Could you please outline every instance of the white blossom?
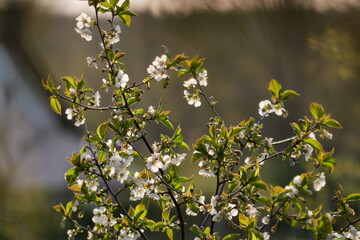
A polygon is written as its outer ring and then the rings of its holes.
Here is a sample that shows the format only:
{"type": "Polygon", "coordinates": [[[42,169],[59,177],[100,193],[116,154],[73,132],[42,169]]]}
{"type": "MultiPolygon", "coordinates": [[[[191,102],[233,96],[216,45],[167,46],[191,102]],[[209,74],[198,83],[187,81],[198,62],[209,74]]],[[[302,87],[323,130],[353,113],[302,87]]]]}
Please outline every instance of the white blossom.
{"type": "Polygon", "coordinates": [[[276,103],[278,104],[273,105],[272,111],[277,115],[280,116],[284,115],[286,112],[286,110],[284,109],[282,104],[280,103],[276,103]]]}
{"type": "Polygon", "coordinates": [[[286,193],[286,197],[287,196],[292,199],[295,198],[295,197],[298,193],[298,189],[292,185],[289,185],[285,187],[285,190],[289,191],[286,193]]]}
{"type": "Polygon", "coordinates": [[[197,77],[199,82],[199,85],[202,86],[207,86],[207,77],[208,79],[207,74],[207,72],[208,71],[204,70],[203,71],[199,73],[197,77]]]}
{"type": "Polygon", "coordinates": [[[256,207],[255,208],[253,204],[247,204],[246,208],[246,210],[247,208],[246,213],[248,216],[253,218],[254,216],[255,218],[258,213],[258,211],[256,207]]]}
{"type": "Polygon", "coordinates": [[[147,162],[146,166],[151,172],[155,173],[157,172],[164,167],[164,165],[161,161],[160,157],[160,153],[155,153],[147,159],[147,162]]]}
{"type": "Polygon", "coordinates": [[[303,177],[299,175],[298,175],[294,177],[292,182],[297,186],[300,187],[302,186],[303,177]]]}
{"type": "Polygon", "coordinates": [[[166,70],[167,64],[167,56],[165,55],[160,56],[162,57],[156,57],[151,66],[150,64],[149,67],[147,69],[148,75],[149,73],[150,78],[154,78],[157,81],[161,81],[161,80],[169,78],[169,77],[167,74],[167,68],[166,70]]]}
{"type": "Polygon", "coordinates": [[[197,83],[196,79],[192,78],[186,81],[184,81],[183,86],[189,89],[190,88],[194,88],[197,84],[197,83]]]}
{"type": "Polygon", "coordinates": [[[77,22],[78,21],[76,25],[79,29],[88,28],[92,27],[91,26],[91,19],[86,13],[82,12],[78,17],[76,17],[77,22]]]}
{"type": "Polygon", "coordinates": [[[198,174],[201,176],[209,178],[214,177],[216,177],[215,173],[214,173],[210,170],[203,169],[199,170],[198,174]]]}
{"type": "Polygon", "coordinates": [[[181,153],[183,154],[178,155],[174,158],[171,159],[171,163],[177,166],[179,166],[181,163],[185,158],[187,154],[185,153],[181,153]]]}
{"type": "Polygon", "coordinates": [[[329,234],[326,239],[329,240],[346,240],[346,237],[341,234],[334,232],[330,234],[329,234]]]}
{"type": "Polygon", "coordinates": [[[313,147],[311,145],[307,144],[305,146],[305,160],[308,161],[311,156],[313,151],[313,147]]]}
{"type": "Polygon", "coordinates": [[[262,219],[262,223],[265,225],[269,224],[270,220],[270,216],[268,215],[264,216],[262,219]]]}
{"type": "Polygon", "coordinates": [[[198,214],[196,212],[192,211],[192,210],[188,205],[185,211],[186,215],[191,216],[197,216],[198,214]]]}
{"type": "Polygon", "coordinates": [[[357,230],[354,226],[350,225],[347,232],[344,234],[346,238],[353,240],[360,240],[360,231],[357,230]]]}
{"type": "Polygon", "coordinates": [[[116,77],[115,78],[115,86],[119,88],[125,88],[128,81],[129,81],[129,77],[127,73],[126,75],[122,70],[119,70],[116,77]]]}
{"type": "Polygon", "coordinates": [[[86,58],[88,66],[91,67],[95,67],[93,68],[98,69],[98,66],[96,62],[96,59],[95,59],[91,57],[88,57],[86,58]]]}
{"type": "Polygon", "coordinates": [[[65,114],[67,114],[67,118],[68,120],[72,120],[73,118],[73,109],[72,108],[68,108],[65,110],[65,114]]]}
{"type": "Polygon", "coordinates": [[[89,29],[91,26],[91,19],[87,14],[83,12],[75,19],[78,21],[76,25],[75,31],[80,34],[80,36],[86,40],[87,41],[91,41],[92,39],[92,33],[90,29],[89,29]]]}
{"type": "Polygon", "coordinates": [[[317,177],[314,181],[313,186],[315,191],[320,191],[322,187],[324,187],[326,184],[325,174],[322,171],[321,173],[317,175],[317,177]]]}
{"type": "Polygon", "coordinates": [[[199,95],[195,94],[191,94],[186,90],[184,90],[184,96],[187,101],[189,105],[194,105],[194,107],[198,107],[201,106],[201,101],[199,95]]]}
{"type": "Polygon", "coordinates": [[[223,216],[222,215],[221,213],[217,213],[212,217],[212,221],[216,222],[220,222],[221,221],[223,216]]]}
{"type": "Polygon", "coordinates": [[[270,240],[270,234],[268,232],[264,232],[263,235],[264,240],[270,240]]]}
{"type": "Polygon", "coordinates": [[[75,96],[77,91],[75,91],[77,90],[73,88],[69,88],[69,93],[71,96],[75,96]]]}
{"type": "Polygon", "coordinates": [[[84,124],[86,120],[87,119],[83,118],[79,117],[81,118],[77,119],[74,125],[77,127],[78,127],[84,124]]]}
{"type": "Polygon", "coordinates": [[[238,210],[236,209],[236,205],[234,204],[230,204],[229,203],[228,208],[231,209],[228,213],[227,211],[227,214],[226,214],[229,220],[233,219],[232,218],[237,216],[238,214],[238,210]]]}
{"type": "Polygon", "coordinates": [[[148,109],[148,113],[153,116],[153,114],[154,116],[156,112],[153,106],[149,106],[148,109]]]}
{"type": "Polygon", "coordinates": [[[109,43],[112,45],[120,41],[120,33],[122,32],[120,26],[118,25],[116,25],[114,29],[111,33],[109,39],[109,43]]]}
{"type": "Polygon", "coordinates": [[[323,133],[325,137],[326,138],[330,140],[333,138],[333,135],[329,132],[325,130],[323,130],[323,133]]]}
{"type": "Polygon", "coordinates": [[[97,107],[101,106],[100,105],[100,100],[101,96],[99,92],[100,91],[96,91],[94,97],[94,105],[97,107]]]}
{"type": "Polygon", "coordinates": [[[258,111],[260,116],[267,116],[273,111],[273,107],[272,103],[268,100],[264,100],[259,103],[259,107],[258,111]]]}
{"type": "Polygon", "coordinates": [[[309,133],[308,137],[311,139],[316,140],[316,135],[312,132],[310,133],[309,133]]]}

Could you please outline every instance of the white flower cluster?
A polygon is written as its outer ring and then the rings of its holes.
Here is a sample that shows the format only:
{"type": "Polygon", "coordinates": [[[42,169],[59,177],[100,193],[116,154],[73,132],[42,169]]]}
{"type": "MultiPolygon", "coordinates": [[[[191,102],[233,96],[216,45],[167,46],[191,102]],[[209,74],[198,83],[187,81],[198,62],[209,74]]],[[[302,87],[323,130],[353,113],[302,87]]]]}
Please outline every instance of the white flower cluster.
{"type": "Polygon", "coordinates": [[[126,74],[121,70],[119,70],[116,77],[115,78],[115,86],[118,88],[122,88],[122,89],[126,87],[127,83],[129,82],[129,78],[128,74],[126,74]]]}
{"type": "Polygon", "coordinates": [[[78,21],[76,25],[75,31],[80,34],[80,36],[86,40],[87,41],[91,41],[92,39],[92,33],[90,29],[92,20],[91,19],[87,14],[83,12],[75,19],[78,21]]]}
{"type": "Polygon", "coordinates": [[[109,219],[109,218],[106,214],[106,208],[102,206],[103,207],[93,209],[93,215],[92,221],[96,224],[106,227],[110,226],[114,226],[116,224],[116,220],[114,219],[109,219]]]}
{"type": "Polygon", "coordinates": [[[95,179],[85,179],[87,180],[78,179],[77,182],[78,185],[82,187],[83,186],[87,189],[89,190],[87,191],[96,192],[98,189],[99,184],[98,181],[95,179]]]}
{"type": "Polygon", "coordinates": [[[314,180],[313,185],[315,191],[320,191],[322,187],[323,188],[326,184],[326,181],[325,174],[322,172],[318,174],[316,179],[314,180]]]}
{"type": "Polygon", "coordinates": [[[197,107],[201,106],[200,91],[198,90],[194,91],[196,92],[190,93],[188,90],[195,88],[198,83],[201,86],[207,86],[207,79],[208,79],[206,70],[202,70],[196,77],[197,78],[191,78],[183,83],[183,86],[188,89],[184,90],[184,97],[187,101],[189,105],[194,105],[192,106],[197,107]]]}
{"type": "Polygon", "coordinates": [[[118,155],[120,154],[116,153],[116,154],[112,156],[109,160],[108,169],[109,167],[109,177],[117,179],[120,183],[124,183],[125,180],[127,180],[130,174],[129,170],[126,169],[132,164],[133,158],[132,156],[124,157],[118,155]]]}
{"type": "Polygon", "coordinates": [[[268,117],[271,113],[274,113],[279,116],[284,116],[284,118],[287,114],[287,111],[285,110],[283,105],[280,101],[280,103],[273,103],[269,100],[264,100],[259,103],[259,107],[258,112],[260,116],[268,117]]]}
{"type": "Polygon", "coordinates": [[[161,169],[165,170],[166,169],[171,165],[174,165],[179,166],[186,156],[186,154],[184,153],[174,156],[166,155],[163,156],[159,153],[156,152],[146,159],[148,160],[147,161],[146,166],[151,172],[156,173],[161,169]]]}
{"type": "Polygon", "coordinates": [[[115,44],[120,41],[120,33],[122,32],[120,27],[121,26],[117,25],[112,29],[112,31],[108,33],[106,37],[106,41],[111,45],[115,44]]]}
{"type": "Polygon", "coordinates": [[[89,67],[95,67],[93,68],[98,69],[98,66],[96,62],[96,59],[91,57],[87,57],[86,60],[89,67]]]}
{"type": "Polygon", "coordinates": [[[79,114],[79,111],[77,109],[73,108],[67,108],[65,111],[66,116],[67,114],[67,119],[70,120],[72,120],[74,118],[76,119],[75,126],[78,127],[84,124],[86,120],[83,114],[79,114]]]}
{"type": "Polygon", "coordinates": [[[149,77],[154,79],[159,82],[160,81],[166,79],[170,78],[169,77],[167,74],[167,56],[165,55],[160,56],[162,57],[156,57],[154,61],[152,63],[147,69],[147,71],[149,75],[149,77]]]}
{"type": "Polygon", "coordinates": [[[95,107],[99,107],[100,105],[100,100],[101,96],[99,92],[100,91],[96,91],[94,95],[94,103],[95,107]]]}
{"type": "Polygon", "coordinates": [[[150,199],[159,200],[160,198],[158,194],[158,190],[156,186],[156,181],[153,179],[149,180],[144,174],[139,174],[141,173],[137,172],[134,175],[133,180],[135,185],[134,186],[131,190],[130,195],[130,201],[137,201],[143,199],[146,194],[150,199]]]}
{"type": "Polygon", "coordinates": [[[347,231],[342,234],[334,232],[330,234],[327,236],[327,240],[344,240],[348,239],[353,240],[360,240],[360,231],[355,228],[354,226],[350,225],[347,231]]]}

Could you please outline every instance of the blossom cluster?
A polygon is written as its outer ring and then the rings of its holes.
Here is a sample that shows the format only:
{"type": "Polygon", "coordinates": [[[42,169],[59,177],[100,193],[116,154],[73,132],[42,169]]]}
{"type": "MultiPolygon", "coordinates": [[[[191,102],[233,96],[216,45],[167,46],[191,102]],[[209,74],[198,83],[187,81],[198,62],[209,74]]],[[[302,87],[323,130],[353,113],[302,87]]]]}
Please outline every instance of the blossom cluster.
{"type": "Polygon", "coordinates": [[[193,105],[195,107],[200,107],[201,105],[201,97],[200,99],[201,94],[201,90],[196,88],[197,85],[205,87],[207,86],[207,79],[208,79],[206,70],[202,70],[201,72],[194,77],[193,77],[188,80],[184,81],[183,85],[186,89],[184,91],[184,97],[187,101],[189,105],[193,105]],[[196,89],[192,93],[188,91],[190,91],[190,89],[196,89]]]}
{"type": "Polygon", "coordinates": [[[92,26],[92,21],[90,17],[85,13],[84,12],[80,14],[76,19],[78,21],[76,25],[75,31],[83,38],[87,41],[91,41],[92,39],[92,33],[90,29],[92,26]]]}
{"type": "Polygon", "coordinates": [[[266,117],[270,115],[272,113],[274,113],[279,116],[283,116],[285,117],[287,116],[287,112],[284,107],[282,102],[275,103],[270,101],[271,100],[264,100],[259,103],[259,107],[258,112],[260,116],[266,117]]]}
{"type": "Polygon", "coordinates": [[[147,73],[148,73],[150,78],[153,79],[154,79],[159,82],[159,81],[164,80],[169,78],[167,71],[168,66],[167,65],[167,57],[165,54],[160,57],[156,57],[154,61],[152,63],[147,69],[147,73]]]}

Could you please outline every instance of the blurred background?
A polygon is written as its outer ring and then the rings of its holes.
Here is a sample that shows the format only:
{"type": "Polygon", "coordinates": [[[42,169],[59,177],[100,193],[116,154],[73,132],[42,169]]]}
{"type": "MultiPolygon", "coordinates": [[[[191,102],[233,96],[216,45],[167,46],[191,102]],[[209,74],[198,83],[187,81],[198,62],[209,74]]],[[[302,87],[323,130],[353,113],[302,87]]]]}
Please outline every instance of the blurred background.
{"type": "MultiPolygon", "coordinates": [[[[337,162],[336,170],[327,181],[327,188],[316,197],[317,202],[331,207],[331,197],[339,182],[344,188],[345,194],[360,191],[360,57],[360,2],[355,0],[310,0],[306,1],[260,0],[179,0],[175,2],[166,0],[133,0],[133,10],[139,14],[134,18],[130,30],[123,26],[120,44],[121,50],[129,54],[123,59],[131,81],[141,81],[146,75],[146,69],[155,57],[163,53],[162,45],[166,45],[173,54],[185,52],[188,56],[199,55],[207,59],[204,66],[208,70],[209,78],[208,95],[214,95],[219,102],[217,109],[228,124],[235,124],[251,116],[257,116],[258,101],[270,98],[267,89],[270,79],[277,79],[285,88],[297,91],[301,96],[288,102],[286,107],[289,112],[288,119],[270,118],[265,121],[264,135],[273,137],[277,140],[291,136],[291,131],[288,123],[309,114],[309,104],[314,101],[323,104],[326,111],[342,123],[343,129],[331,131],[334,135],[333,141],[324,143],[329,152],[334,145],[337,162]]],[[[86,1],[66,0],[61,1],[41,0],[0,0],[0,239],[9,240],[26,239],[66,239],[66,230],[60,228],[60,217],[52,210],[52,206],[72,199],[70,192],[66,188],[64,174],[70,166],[65,158],[82,147],[82,130],[74,127],[72,123],[52,112],[49,106],[47,94],[39,82],[50,74],[56,81],[61,76],[84,76],[92,87],[100,87],[103,76],[97,71],[87,67],[86,56],[96,57],[99,49],[96,37],[93,42],[86,42],[75,33],[75,18],[83,11],[93,13],[86,1]]],[[[157,104],[161,98],[165,109],[172,110],[171,117],[175,123],[181,123],[186,142],[190,143],[206,132],[206,124],[212,113],[205,107],[196,109],[187,105],[183,97],[181,80],[174,78],[167,90],[154,85],[151,96],[146,97],[146,104],[157,104]]],[[[287,184],[295,174],[303,172],[302,167],[290,168],[288,162],[274,161],[266,166],[264,178],[274,184],[287,184]],[[287,167],[289,171],[279,170],[287,167]]],[[[285,230],[275,234],[271,239],[311,239],[311,234],[299,230],[296,235],[285,230]]],[[[100,120],[96,114],[91,114],[90,127],[95,127],[100,120]]]]}

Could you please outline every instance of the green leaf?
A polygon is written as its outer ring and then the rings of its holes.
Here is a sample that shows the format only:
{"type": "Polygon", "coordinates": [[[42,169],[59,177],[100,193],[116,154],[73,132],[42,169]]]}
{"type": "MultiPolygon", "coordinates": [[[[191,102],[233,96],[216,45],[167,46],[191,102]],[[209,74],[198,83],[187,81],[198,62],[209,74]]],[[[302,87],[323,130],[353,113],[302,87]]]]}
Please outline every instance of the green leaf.
{"type": "Polygon", "coordinates": [[[53,209],[63,215],[65,214],[65,209],[63,205],[63,204],[60,203],[59,205],[53,206],[53,209]]]}
{"type": "Polygon", "coordinates": [[[307,143],[311,145],[313,147],[320,151],[323,151],[323,147],[322,147],[321,143],[314,139],[306,139],[305,143],[307,143]]]}
{"type": "Polygon", "coordinates": [[[283,100],[285,100],[301,95],[292,90],[287,90],[283,92],[279,95],[282,95],[279,97],[283,100]]]}
{"type": "Polygon", "coordinates": [[[102,163],[106,157],[106,153],[107,155],[106,151],[102,150],[99,150],[98,155],[98,160],[96,160],[100,163],[102,163]]]}
{"type": "Polygon", "coordinates": [[[68,77],[61,77],[62,80],[66,82],[67,86],[67,89],[71,88],[71,87],[75,89],[76,89],[76,83],[74,78],[70,77],[66,76],[68,77]]]}
{"type": "Polygon", "coordinates": [[[50,97],[50,105],[54,112],[58,114],[59,115],[61,115],[61,105],[58,98],[54,95],[50,97]]]}
{"type": "Polygon", "coordinates": [[[72,200],[71,202],[70,200],[66,205],[66,215],[67,215],[71,212],[73,204],[72,200]]]}
{"type": "Polygon", "coordinates": [[[319,231],[322,233],[330,234],[332,231],[332,224],[331,220],[327,215],[323,215],[318,221],[319,226],[318,227],[319,231]]]}
{"type": "Polygon", "coordinates": [[[262,203],[267,206],[271,206],[271,202],[269,198],[265,196],[262,196],[256,200],[262,203]]]}
{"type": "Polygon", "coordinates": [[[230,234],[226,235],[223,239],[224,240],[233,240],[239,237],[241,235],[239,234],[230,234]]]}
{"type": "Polygon", "coordinates": [[[130,27],[131,25],[131,16],[126,14],[123,14],[119,15],[119,16],[126,26],[130,27]]]}
{"type": "Polygon", "coordinates": [[[77,179],[79,174],[79,171],[77,167],[74,167],[70,169],[66,172],[65,177],[67,181],[68,185],[72,185],[77,179]]]}
{"type": "Polygon", "coordinates": [[[317,103],[311,103],[310,108],[310,110],[314,118],[318,120],[324,116],[324,110],[323,106],[317,103]]]}
{"type": "Polygon", "coordinates": [[[360,200],[360,193],[353,193],[355,194],[351,194],[348,196],[346,198],[347,201],[355,201],[360,200]]]}
{"type": "Polygon", "coordinates": [[[298,124],[294,122],[289,124],[291,125],[291,126],[293,130],[296,135],[300,136],[301,132],[301,130],[298,124]]]}
{"type": "Polygon", "coordinates": [[[199,230],[197,226],[194,225],[190,227],[190,231],[192,231],[193,232],[195,236],[200,237],[201,236],[201,232],[199,230]]]}
{"type": "Polygon", "coordinates": [[[280,94],[282,88],[281,86],[276,80],[272,79],[270,82],[269,87],[270,88],[268,88],[272,95],[277,98],[281,95],[280,94]]]}
{"type": "Polygon", "coordinates": [[[156,223],[151,227],[151,231],[157,231],[162,228],[165,224],[162,222],[158,222],[156,223]]]}
{"type": "MultiPolygon", "coordinates": [[[[130,7],[130,1],[129,0],[125,0],[121,6],[122,9],[129,9],[130,7]]],[[[117,1],[118,3],[118,0],[117,1]]]]}
{"type": "Polygon", "coordinates": [[[97,133],[100,138],[100,139],[104,139],[105,136],[107,131],[108,126],[108,122],[106,122],[102,123],[102,124],[98,126],[97,131],[97,133]]]}
{"type": "Polygon", "coordinates": [[[166,233],[169,239],[172,240],[173,240],[173,237],[174,233],[173,235],[173,230],[169,228],[169,229],[166,230],[166,233]]]}
{"type": "Polygon", "coordinates": [[[324,120],[323,124],[328,127],[335,128],[342,128],[342,127],[339,122],[333,119],[330,119],[325,121],[324,120]]]}
{"type": "Polygon", "coordinates": [[[164,119],[159,119],[162,124],[171,129],[175,129],[174,128],[172,124],[167,118],[162,118],[164,119]]]}
{"type": "Polygon", "coordinates": [[[164,209],[163,209],[162,213],[162,217],[164,221],[168,221],[170,218],[170,214],[171,210],[170,206],[168,207],[164,209]]]}
{"type": "Polygon", "coordinates": [[[251,182],[250,185],[254,186],[261,189],[266,190],[268,189],[267,184],[261,180],[259,180],[257,181],[251,182]]]}

